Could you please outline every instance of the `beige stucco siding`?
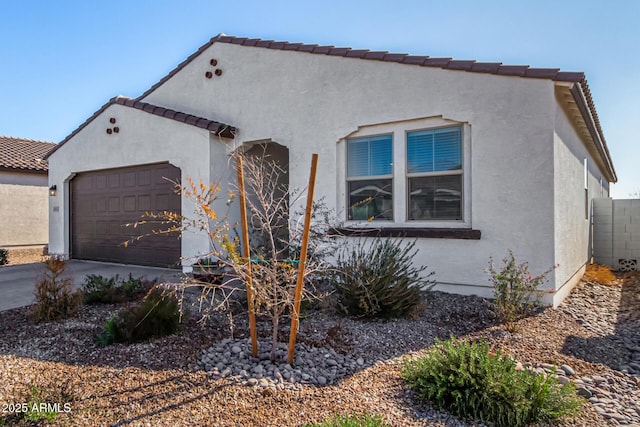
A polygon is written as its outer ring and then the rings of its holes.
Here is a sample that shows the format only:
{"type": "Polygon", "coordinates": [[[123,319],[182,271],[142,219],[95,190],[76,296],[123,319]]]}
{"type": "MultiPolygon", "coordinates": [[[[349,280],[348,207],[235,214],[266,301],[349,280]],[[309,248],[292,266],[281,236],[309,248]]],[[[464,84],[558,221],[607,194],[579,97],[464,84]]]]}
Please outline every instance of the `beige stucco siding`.
{"type": "Polygon", "coordinates": [[[46,175],[39,174],[0,172],[0,217],[2,221],[0,227],[0,247],[40,245],[46,245],[48,241],[48,191],[46,175]]]}
{"type": "MultiPolygon", "coordinates": [[[[363,126],[381,124],[420,118],[439,117],[465,124],[470,147],[464,172],[472,176],[464,197],[471,199],[470,226],[483,232],[481,241],[434,239],[420,239],[418,261],[433,268],[442,283],[461,285],[456,291],[486,294],[490,293],[485,269],[490,255],[500,259],[511,247],[519,258],[529,260],[533,271],[540,271],[554,264],[553,149],[554,103],[553,82],[542,79],[530,79],[418,67],[397,64],[239,46],[221,43],[214,45],[148,96],[143,101],[215,119],[239,127],[236,143],[268,138],[290,148],[290,185],[300,188],[306,186],[311,151],[320,154],[317,194],[338,206],[344,183],[336,179],[343,165],[338,158],[339,142],[363,126]],[[204,75],[211,68],[209,60],[216,58],[223,75],[208,80],[204,75]]],[[[396,219],[397,224],[409,225],[402,219],[396,219]]]]}
{"type": "MultiPolygon", "coordinates": [[[[211,182],[210,151],[212,146],[220,145],[223,159],[225,150],[223,141],[211,139],[208,131],[121,105],[115,104],[107,108],[104,113],[85,127],[50,157],[49,184],[58,186],[58,195],[51,198],[50,209],[50,253],[69,253],[69,183],[75,173],[92,170],[115,168],[141,164],[168,162],[181,169],[183,183],[188,176],[198,183],[201,179],[206,183],[211,182]],[[115,126],[108,121],[112,117],[116,119],[116,125],[120,128],[118,133],[107,134],[106,129],[115,126]]],[[[207,252],[208,240],[203,236],[185,232],[182,241],[182,250],[186,255],[207,252]]],[[[191,200],[183,199],[182,212],[186,214],[195,211],[191,200]]]]}

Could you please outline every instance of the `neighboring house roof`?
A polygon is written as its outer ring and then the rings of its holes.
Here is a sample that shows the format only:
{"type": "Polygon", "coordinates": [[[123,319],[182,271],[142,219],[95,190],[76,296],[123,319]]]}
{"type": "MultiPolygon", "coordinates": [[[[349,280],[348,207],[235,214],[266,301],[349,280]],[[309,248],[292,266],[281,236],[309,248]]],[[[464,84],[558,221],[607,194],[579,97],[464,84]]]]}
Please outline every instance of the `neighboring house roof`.
{"type": "Polygon", "coordinates": [[[553,68],[534,68],[527,65],[505,65],[499,62],[477,62],[473,60],[455,60],[451,58],[432,58],[428,56],[415,56],[403,53],[390,53],[386,51],[372,51],[365,49],[352,49],[347,47],[322,46],[315,44],[296,43],[230,36],[220,34],[212,38],[167,75],[136,99],[143,99],[168,80],[215,43],[225,43],[245,46],[306,53],[385,62],[392,62],[410,65],[461,71],[527,78],[547,79],[556,82],[558,86],[569,85],[567,89],[573,99],[572,104],[578,108],[580,114],[571,117],[578,122],[582,137],[593,139],[592,147],[600,157],[609,182],[617,182],[617,178],[591,93],[583,72],[568,72],[553,68]]]}
{"type": "Polygon", "coordinates": [[[56,147],[56,144],[49,142],[5,136],[0,136],[0,170],[5,170],[20,172],[29,172],[46,174],[48,170],[48,164],[43,160],[48,152],[56,147]]]}
{"type": "Polygon", "coordinates": [[[236,128],[226,124],[212,120],[180,112],[167,108],[158,106],[120,95],[111,99],[62,141],[52,150],[47,154],[46,159],[69,140],[95,119],[111,105],[117,104],[136,109],[161,117],[174,120],[208,130],[216,135],[227,138],[233,139],[236,132],[236,128]]]}

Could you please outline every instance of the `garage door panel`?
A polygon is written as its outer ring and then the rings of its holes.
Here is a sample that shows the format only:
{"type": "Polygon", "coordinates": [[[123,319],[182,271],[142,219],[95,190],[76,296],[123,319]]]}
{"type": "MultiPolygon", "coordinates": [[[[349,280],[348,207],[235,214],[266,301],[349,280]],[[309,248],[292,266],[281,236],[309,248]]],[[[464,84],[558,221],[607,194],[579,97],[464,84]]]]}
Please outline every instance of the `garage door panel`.
{"type": "Polygon", "coordinates": [[[111,196],[108,200],[108,208],[109,212],[116,212],[116,213],[120,212],[120,197],[115,197],[111,196]]]}
{"type": "Polygon", "coordinates": [[[178,182],[180,177],[180,169],[167,164],[160,164],[82,173],[78,174],[71,182],[71,226],[72,258],[165,267],[179,265],[181,243],[178,236],[153,235],[153,229],[165,227],[159,224],[142,224],[134,227],[126,225],[138,222],[145,212],[170,211],[180,213],[180,197],[174,190],[174,184],[165,178],[178,182]]]}
{"type": "Polygon", "coordinates": [[[123,196],[123,210],[126,212],[133,212],[137,210],[136,207],[136,196],[134,195],[130,195],[128,196],[123,196]]]}
{"type": "Polygon", "coordinates": [[[131,172],[127,172],[123,173],[123,186],[126,187],[135,187],[136,185],[136,173],[132,171],[131,172]]]}

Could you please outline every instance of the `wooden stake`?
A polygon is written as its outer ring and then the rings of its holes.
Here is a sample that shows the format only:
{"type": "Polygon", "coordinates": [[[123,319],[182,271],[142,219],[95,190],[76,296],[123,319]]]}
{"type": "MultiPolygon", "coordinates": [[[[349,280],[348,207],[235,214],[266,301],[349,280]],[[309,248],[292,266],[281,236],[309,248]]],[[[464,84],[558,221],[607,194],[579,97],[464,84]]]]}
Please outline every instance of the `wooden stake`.
{"type": "Polygon", "coordinates": [[[240,210],[242,234],[243,256],[247,263],[246,265],[247,271],[246,289],[248,304],[250,331],[252,346],[252,353],[254,357],[258,357],[258,352],[257,333],[255,316],[254,297],[252,289],[252,274],[249,243],[248,224],[246,209],[246,198],[244,182],[244,178],[242,156],[237,156],[237,170],[240,206],[240,210]]]}
{"type": "Polygon", "coordinates": [[[302,244],[299,262],[296,286],[294,300],[294,308],[291,321],[290,336],[288,350],[288,363],[293,366],[293,361],[298,328],[299,324],[299,313],[303,287],[304,279],[304,273],[306,265],[308,242],[310,230],[314,193],[316,173],[317,168],[318,154],[314,153],[312,159],[307,196],[307,201],[305,213],[305,219],[302,240],[302,244]]]}

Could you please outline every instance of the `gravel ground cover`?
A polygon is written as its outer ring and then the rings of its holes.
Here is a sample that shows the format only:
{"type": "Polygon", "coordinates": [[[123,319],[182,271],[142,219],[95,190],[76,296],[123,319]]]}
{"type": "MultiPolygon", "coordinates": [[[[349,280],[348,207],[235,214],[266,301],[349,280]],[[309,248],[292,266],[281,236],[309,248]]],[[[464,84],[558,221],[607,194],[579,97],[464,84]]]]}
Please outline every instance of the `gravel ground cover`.
{"type": "MultiPolygon", "coordinates": [[[[559,375],[563,381],[574,381],[584,398],[583,414],[564,423],[569,426],[640,425],[640,393],[638,387],[640,355],[640,281],[636,275],[619,276],[611,283],[582,282],[559,309],[547,309],[520,322],[520,333],[508,333],[491,319],[483,299],[432,292],[426,296],[424,311],[413,319],[385,321],[364,321],[340,317],[328,310],[307,313],[301,321],[299,336],[301,358],[307,352],[323,358],[329,372],[335,367],[336,375],[324,384],[306,368],[298,374],[292,366],[293,381],[284,378],[288,368],[280,363],[270,367],[262,360],[246,359],[247,375],[225,370],[246,347],[248,331],[244,316],[235,315],[234,337],[230,338],[227,317],[215,316],[203,327],[194,308],[180,333],[167,338],[131,345],[117,344],[100,348],[92,338],[122,305],[84,306],[78,318],[43,324],[28,323],[26,307],[0,313],[0,401],[6,426],[17,423],[16,416],[6,418],[11,405],[29,402],[35,386],[41,403],[58,404],[58,418],[39,425],[69,426],[297,426],[320,421],[331,415],[365,411],[380,415],[393,426],[464,426],[475,425],[416,402],[399,375],[403,358],[418,356],[438,338],[459,337],[483,338],[517,358],[525,366],[559,375]],[[258,365],[264,366],[262,372],[255,372],[258,365]]],[[[268,340],[270,324],[258,321],[260,339],[268,340]]],[[[288,342],[286,329],[279,341],[288,342]]]]}

